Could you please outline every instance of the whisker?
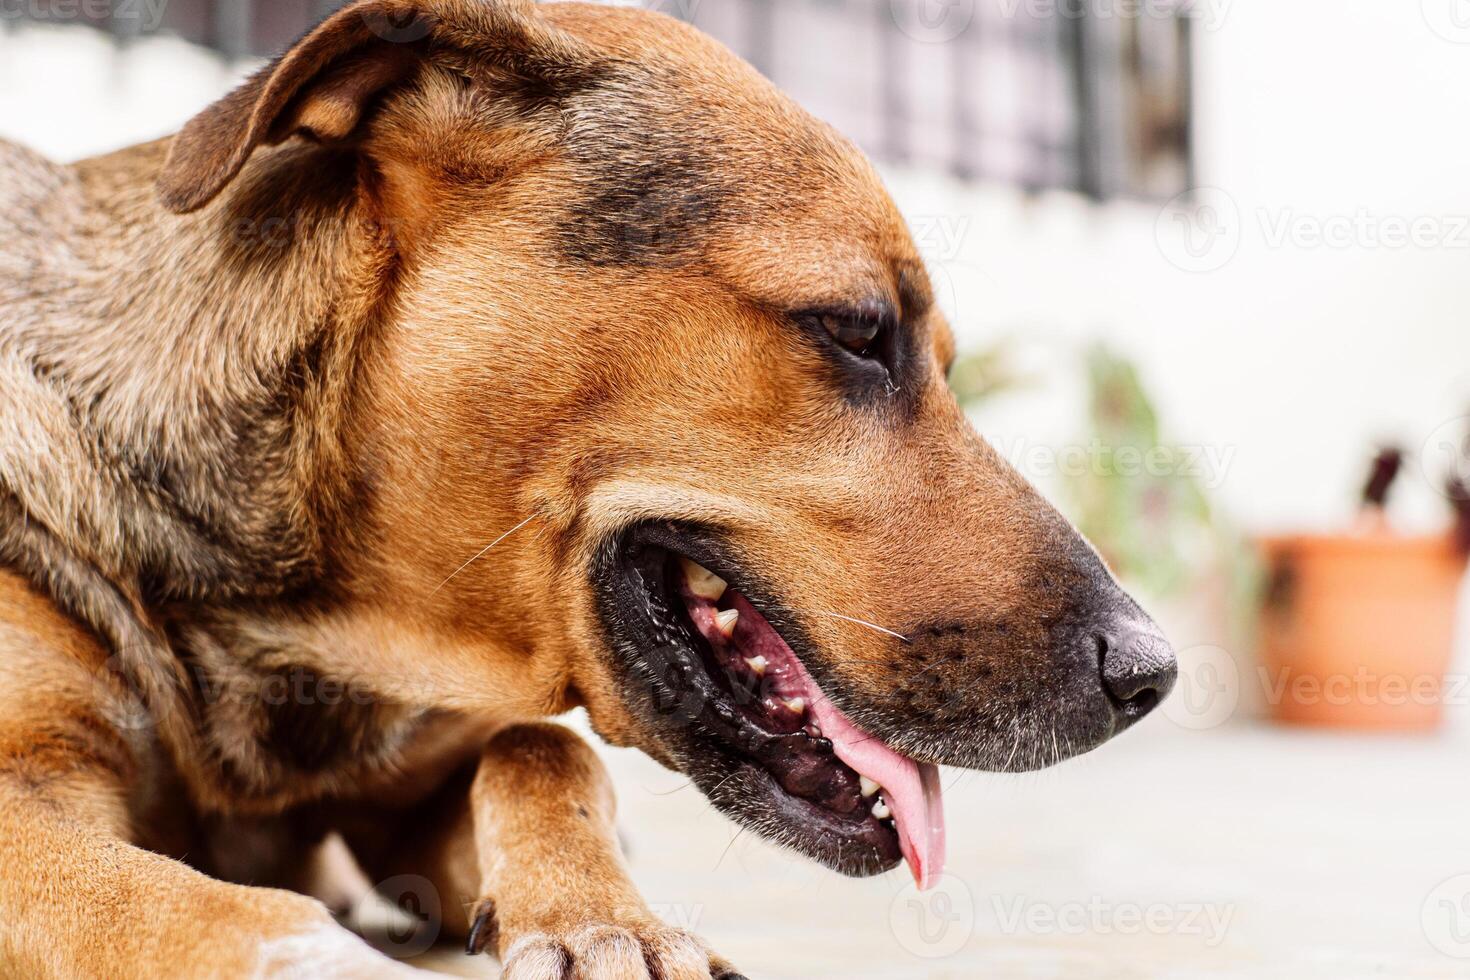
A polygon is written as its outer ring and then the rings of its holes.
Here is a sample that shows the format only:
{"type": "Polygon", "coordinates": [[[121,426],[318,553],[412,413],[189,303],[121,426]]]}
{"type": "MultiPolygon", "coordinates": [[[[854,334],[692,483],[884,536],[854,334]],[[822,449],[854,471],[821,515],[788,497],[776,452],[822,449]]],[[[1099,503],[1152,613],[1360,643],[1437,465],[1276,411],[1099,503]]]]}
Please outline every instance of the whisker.
{"type": "MultiPolygon", "coordinates": [[[[712,787],[706,795],[712,797],[728,782],[741,773],[737,768],[728,774],[712,787]]],[[[692,781],[689,785],[693,785],[692,781]]]]}
{"type": "Polygon", "coordinates": [[[459,567],[430,594],[430,599],[455,577],[468,567],[510,536],[523,528],[539,515],[533,514],[509,530],[505,532],[459,567]]]}
{"type": "Polygon", "coordinates": [[[720,866],[728,855],[730,851],[743,834],[746,828],[741,825],[722,852],[713,870],[718,871],[720,866]]]}
{"type": "Polygon", "coordinates": [[[648,789],[643,790],[649,795],[661,797],[674,795],[694,786],[694,782],[690,781],[667,791],[659,791],[648,789]]]}
{"type": "Polygon", "coordinates": [[[838,619],[866,627],[895,638],[907,644],[913,642],[910,638],[902,634],[865,620],[836,612],[819,610],[809,610],[785,604],[766,603],[756,608],[765,608],[773,611],[777,610],[798,615],[819,615],[838,619]]]}
{"type": "Polygon", "coordinates": [[[812,614],[825,616],[864,626],[884,634],[894,637],[907,644],[911,642],[907,636],[870,622],[854,617],[834,612],[815,610],[812,614]]]}

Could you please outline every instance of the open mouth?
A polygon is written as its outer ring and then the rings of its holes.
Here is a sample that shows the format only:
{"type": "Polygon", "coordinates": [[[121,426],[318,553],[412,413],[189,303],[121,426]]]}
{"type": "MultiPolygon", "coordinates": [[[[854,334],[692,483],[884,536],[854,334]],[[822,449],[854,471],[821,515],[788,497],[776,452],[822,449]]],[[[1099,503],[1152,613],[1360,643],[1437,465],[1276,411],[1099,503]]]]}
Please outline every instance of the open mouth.
{"type": "Polygon", "coordinates": [[[823,692],[771,619],[795,624],[784,610],[768,605],[769,619],[736,584],[712,570],[675,543],[679,535],[671,531],[631,535],[623,541],[604,591],[604,610],[615,637],[652,688],[655,713],[683,744],[686,767],[705,794],[735,818],[848,874],[872,874],[906,860],[920,888],[928,887],[940,873],[944,858],[944,831],[938,768],[907,758],[852,722],[823,692]]]}

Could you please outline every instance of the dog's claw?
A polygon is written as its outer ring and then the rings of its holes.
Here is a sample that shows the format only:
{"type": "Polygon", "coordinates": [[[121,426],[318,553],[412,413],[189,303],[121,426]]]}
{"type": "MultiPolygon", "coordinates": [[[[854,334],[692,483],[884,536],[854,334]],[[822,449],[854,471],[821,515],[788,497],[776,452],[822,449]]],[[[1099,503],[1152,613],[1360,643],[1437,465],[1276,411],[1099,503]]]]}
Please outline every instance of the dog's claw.
{"type": "Polygon", "coordinates": [[[710,951],[700,939],[682,930],[653,923],[623,925],[607,924],[586,924],[566,932],[535,932],[511,938],[502,953],[504,980],[655,980],[746,980],[729,963],[710,951]]]}
{"type": "Polygon", "coordinates": [[[720,957],[712,953],[710,955],[711,974],[714,980],[747,980],[749,979],[720,957]]]}
{"type": "Polygon", "coordinates": [[[494,944],[497,930],[494,903],[487,899],[480,903],[466,941],[466,955],[477,955],[494,944]]]}

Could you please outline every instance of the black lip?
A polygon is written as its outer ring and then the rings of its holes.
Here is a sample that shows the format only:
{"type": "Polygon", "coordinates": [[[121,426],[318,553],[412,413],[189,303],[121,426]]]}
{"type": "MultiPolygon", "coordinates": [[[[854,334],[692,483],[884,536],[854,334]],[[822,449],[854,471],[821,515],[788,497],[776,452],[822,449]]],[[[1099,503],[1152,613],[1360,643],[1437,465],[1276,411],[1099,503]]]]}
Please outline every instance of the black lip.
{"type": "Polygon", "coordinates": [[[809,645],[803,630],[724,543],[718,530],[670,522],[651,522],[635,526],[605,544],[594,567],[594,582],[603,623],[628,704],[640,715],[677,767],[686,773],[713,803],[733,819],[842,873],[857,876],[884,872],[902,860],[895,830],[862,810],[860,816],[841,814],[786,790],[773,772],[775,760],[789,761],[795,751],[814,751],[806,735],[778,734],[763,730],[742,716],[739,684],[721,683],[712,673],[707,644],[688,623],[684,607],[671,592],[664,577],[671,554],[685,556],[718,574],[758,608],[806,664],[809,645]]]}

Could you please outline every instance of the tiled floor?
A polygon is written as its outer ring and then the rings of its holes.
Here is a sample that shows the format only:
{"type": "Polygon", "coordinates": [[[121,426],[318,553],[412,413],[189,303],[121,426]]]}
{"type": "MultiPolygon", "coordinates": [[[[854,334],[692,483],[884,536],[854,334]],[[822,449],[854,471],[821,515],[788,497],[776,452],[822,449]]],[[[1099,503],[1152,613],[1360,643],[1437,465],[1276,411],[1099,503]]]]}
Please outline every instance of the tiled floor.
{"type": "MultiPolygon", "coordinates": [[[[1470,739],[1448,735],[1433,739],[1348,737],[1244,724],[1188,733],[1157,717],[1095,754],[1044,773],[1018,776],[947,773],[951,874],[939,892],[919,899],[898,872],[870,881],[846,880],[733,831],[684,781],[633,753],[611,752],[635,872],[649,900],[700,932],[755,980],[771,978],[1143,978],[1264,977],[1285,980],[1470,976],[1470,944],[1470,739]]],[[[419,962],[436,970],[467,976],[495,976],[493,964],[445,951],[419,962]]]]}

